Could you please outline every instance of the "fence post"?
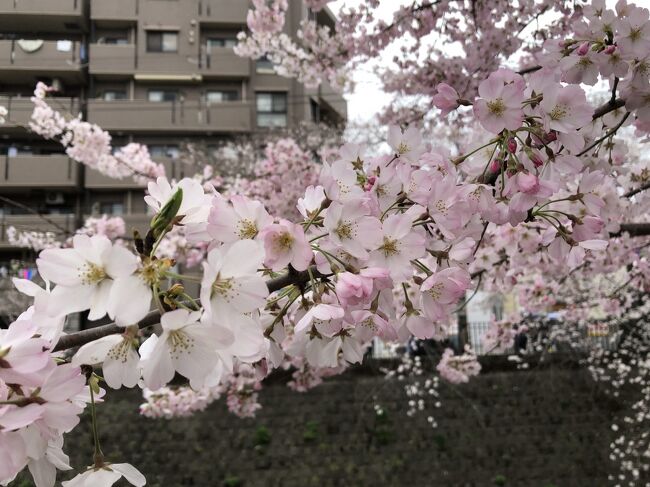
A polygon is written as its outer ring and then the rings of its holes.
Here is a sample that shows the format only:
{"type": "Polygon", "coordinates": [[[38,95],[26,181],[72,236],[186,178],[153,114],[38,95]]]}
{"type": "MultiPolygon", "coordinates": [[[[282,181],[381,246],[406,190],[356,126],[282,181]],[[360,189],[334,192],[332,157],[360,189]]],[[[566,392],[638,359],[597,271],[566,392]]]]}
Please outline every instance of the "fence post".
{"type": "Polygon", "coordinates": [[[464,308],[458,312],[458,339],[457,344],[458,350],[456,350],[457,354],[462,354],[464,351],[465,344],[469,343],[468,326],[466,308],[464,308]]]}

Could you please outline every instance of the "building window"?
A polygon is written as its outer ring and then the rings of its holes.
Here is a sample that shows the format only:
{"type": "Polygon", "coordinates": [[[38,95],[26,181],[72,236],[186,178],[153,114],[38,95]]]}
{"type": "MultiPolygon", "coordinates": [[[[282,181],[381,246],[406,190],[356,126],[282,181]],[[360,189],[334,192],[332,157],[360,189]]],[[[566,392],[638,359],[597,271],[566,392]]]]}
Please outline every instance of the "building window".
{"type": "Polygon", "coordinates": [[[146,33],[147,37],[147,52],[177,52],[178,48],[178,32],[153,31],[149,31],[146,33]]]}
{"type": "Polygon", "coordinates": [[[287,127],[287,93],[274,92],[272,93],[256,93],[257,127],[287,127]]]}
{"type": "Polygon", "coordinates": [[[151,157],[156,158],[164,158],[177,159],[180,155],[180,148],[176,145],[152,144],[147,146],[151,157]]]}
{"type": "Polygon", "coordinates": [[[213,48],[234,48],[237,43],[237,39],[233,37],[209,37],[206,44],[209,52],[213,48]]]}
{"type": "Polygon", "coordinates": [[[264,56],[256,60],[256,72],[262,74],[274,74],[275,72],[273,63],[265,56],[264,56]]]}
{"type": "Polygon", "coordinates": [[[105,90],[102,95],[102,99],[105,100],[109,101],[118,100],[124,100],[127,98],[126,91],[122,90],[105,90]]]}
{"type": "Polygon", "coordinates": [[[112,45],[128,45],[129,43],[128,38],[125,36],[107,36],[99,39],[99,43],[103,44],[112,45]]]}
{"type": "Polygon", "coordinates": [[[124,215],[124,203],[108,202],[101,202],[99,206],[100,206],[100,214],[113,215],[124,215]]]}
{"type": "Polygon", "coordinates": [[[149,90],[148,95],[148,101],[153,102],[173,102],[177,100],[178,96],[178,92],[174,90],[149,90]]]}
{"type": "Polygon", "coordinates": [[[219,103],[227,101],[235,101],[239,100],[239,94],[237,90],[211,90],[206,93],[206,100],[208,105],[219,103]]]}
{"type": "Polygon", "coordinates": [[[321,108],[319,104],[313,100],[310,100],[310,104],[311,112],[312,122],[316,123],[320,123],[321,121],[321,108]]]}

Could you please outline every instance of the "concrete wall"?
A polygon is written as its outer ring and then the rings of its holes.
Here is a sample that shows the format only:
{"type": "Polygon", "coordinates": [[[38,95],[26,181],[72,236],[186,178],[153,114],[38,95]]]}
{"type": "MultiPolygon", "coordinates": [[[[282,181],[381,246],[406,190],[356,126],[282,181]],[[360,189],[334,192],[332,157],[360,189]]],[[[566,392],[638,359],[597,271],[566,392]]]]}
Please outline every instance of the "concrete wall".
{"type": "MultiPolygon", "coordinates": [[[[99,406],[98,415],[104,453],[114,462],[129,461],[144,472],[149,486],[331,487],[342,486],[482,487],[500,485],[515,487],[600,487],[608,485],[607,474],[614,469],[608,458],[608,444],[612,437],[610,405],[597,394],[594,384],[583,370],[560,368],[533,371],[487,372],[463,386],[440,385],[441,406],[408,418],[403,384],[367,370],[330,379],[307,393],[294,393],[285,386],[286,376],[270,382],[260,394],[263,408],[255,419],[240,420],[228,413],[222,400],[192,418],[166,421],[139,418],[137,408],[142,399],[138,390],[110,393],[108,403],[99,406]],[[428,426],[426,415],[434,413],[439,425],[436,430],[428,426]],[[375,415],[374,404],[380,404],[387,413],[382,417],[375,415]],[[269,444],[261,445],[260,436],[268,436],[269,444]]],[[[75,467],[88,464],[91,453],[89,418],[84,418],[79,428],[65,439],[75,467]]]]}

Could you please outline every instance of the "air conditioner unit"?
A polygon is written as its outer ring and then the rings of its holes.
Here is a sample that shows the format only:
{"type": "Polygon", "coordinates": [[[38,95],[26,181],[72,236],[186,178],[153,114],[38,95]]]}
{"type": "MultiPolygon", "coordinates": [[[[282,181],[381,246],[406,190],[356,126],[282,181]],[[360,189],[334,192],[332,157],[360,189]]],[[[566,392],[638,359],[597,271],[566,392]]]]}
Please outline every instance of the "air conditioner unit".
{"type": "Polygon", "coordinates": [[[45,200],[46,204],[51,205],[56,205],[63,204],[64,202],[64,197],[62,193],[60,192],[47,192],[45,196],[45,200]]]}

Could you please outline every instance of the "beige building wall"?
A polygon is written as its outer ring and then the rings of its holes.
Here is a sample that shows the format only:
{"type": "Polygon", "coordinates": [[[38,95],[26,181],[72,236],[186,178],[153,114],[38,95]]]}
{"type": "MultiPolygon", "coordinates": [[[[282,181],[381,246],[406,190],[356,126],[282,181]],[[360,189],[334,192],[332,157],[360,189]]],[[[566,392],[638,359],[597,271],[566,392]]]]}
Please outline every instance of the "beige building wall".
{"type": "MultiPolygon", "coordinates": [[[[110,131],[117,145],[131,141],[146,143],[171,177],[182,177],[187,169],[174,158],[176,148],[186,141],[218,141],[236,135],[268,130],[258,125],[256,98],[259,93],[276,93],[286,97],[286,125],[313,120],[315,113],[326,119],[344,121],[347,115],[345,100],[325,86],[317,89],[307,89],[295,80],[279,77],[251,60],[234,55],[231,41],[246,25],[248,1],[239,0],[0,0],[0,104],[8,108],[8,123],[0,128],[0,193],[31,207],[47,216],[51,223],[0,202],[0,263],[9,258],[29,256],[29,252],[11,247],[6,240],[5,230],[10,224],[20,229],[40,229],[58,232],[71,231],[88,215],[113,214],[123,216],[129,225],[144,227],[149,219],[142,199],[143,188],[131,181],[116,181],[80,166],[65,156],[57,144],[46,142],[25,130],[32,108],[29,98],[37,81],[44,81],[57,87],[56,107],[72,114],[82,113],[84,117],[110,131]]],[[[291,0],[285,31],[294,33],[300,21],[311,14],[300,0],[291,0]]],[[[334,18],[325,10],[318,14],[318,21],[334,26],[334,18]]]]}

